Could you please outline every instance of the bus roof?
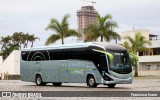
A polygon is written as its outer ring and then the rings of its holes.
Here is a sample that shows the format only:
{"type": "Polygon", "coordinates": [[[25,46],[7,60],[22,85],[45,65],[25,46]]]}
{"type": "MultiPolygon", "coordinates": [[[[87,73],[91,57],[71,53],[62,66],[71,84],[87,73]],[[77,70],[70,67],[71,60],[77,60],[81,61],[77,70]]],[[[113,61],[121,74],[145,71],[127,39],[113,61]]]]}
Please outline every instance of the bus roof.
{"type": "Polygon", "coordinates": [[[124,48],[126,47],[124,47],[120,45],[107,42],[96,42],[93,44],[97,44],[102,46],[107,50],[118,51],[116,50],[121,51],[127,50],[124,48]]]}
{"type": "Polygon", "coordinates": [[[30,51],[34,50],[32,51],[37,50],[42,50],[57,49],[65,49],[80,48],[86,48],[90,46],[93,46],[101,48],[105,50],[113,50],[114,51],[119,50],[117,51],[121,50],[119,51],[127,50],[122,46],[120,45],[107,42],[88,42],[84,43],[74,43],[70,44],[58,45],[42,46],[37,47],[27,48],[22,49],[22,51],[30,51]]]}

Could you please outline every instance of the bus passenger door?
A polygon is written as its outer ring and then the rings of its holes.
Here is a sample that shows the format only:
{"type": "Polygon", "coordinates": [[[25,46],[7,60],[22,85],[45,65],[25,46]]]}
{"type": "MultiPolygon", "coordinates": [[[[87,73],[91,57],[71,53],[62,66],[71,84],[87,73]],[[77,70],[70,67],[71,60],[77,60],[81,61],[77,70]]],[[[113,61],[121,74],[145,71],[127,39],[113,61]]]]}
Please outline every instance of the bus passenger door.
{"type": "Polygon", "coordinates": [[[67,65],[68,64],[63,64],[63,66],[60,66],[60,74],[59,72],[60,76],[59,74],[60,78],[60,81],[63,82],[69,82],[69,71],[67,65]]]}

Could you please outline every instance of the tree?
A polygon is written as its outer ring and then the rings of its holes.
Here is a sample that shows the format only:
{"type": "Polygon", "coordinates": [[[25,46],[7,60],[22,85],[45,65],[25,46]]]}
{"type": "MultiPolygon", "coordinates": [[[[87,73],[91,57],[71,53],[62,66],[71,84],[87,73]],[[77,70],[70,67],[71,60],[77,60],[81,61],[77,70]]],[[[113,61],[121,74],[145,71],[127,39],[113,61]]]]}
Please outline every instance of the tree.
{"type": "Polygon", "coordinates": [[[37,37],[36,38],[34,34],[30,35],[29,36],[29,40],[31,43],[31,47],[33,47],[33,44],[37,38],[39,40],[41,39],[37,37]]]}
{"type": "Polygon", "coordinates": [[[84,29],[85,41],[91,41],[96,40],[100,37],[101,38],[101,42],[103,42],[105,38],[105,41],[109,42],[111,39],[118,40],[116,39],[120,39],[120,35],[118,34],[114,31],[113,30],[113,29],[118,27],[117,23],[112,20],[112,16],[109,14],[105,15],[104,17],[101,17],[99,14],[97,17],[98,22],[97,24],[93,24],[89,25],[84,29]]]}
{"type": "Polygon", "coordinates": [[[46,29],[47,30],[52,30],[56,32],[56,34],[53,34],[49,36],[45,43],[45,45],[49,45],[49,44],[53,43],[59,39],[63,40],[62,41],[62,44],[64,44],[64,38],[72,36],[80,36],[80,34],[73,29],[69,29],[69,24],[68,20],[69,16],[67,13],[66,16],[65,14],[61,22],[60,23],[57,19],[53,18],[51,19],[49,24],[46,29]]]}
{"type": "Polygon", "coordinates": [[[132,49],[127,41],[126,41],[121,45],[124,46],[130,54],[131,53],[133,52],[132,49]]]}
{"type": "Polygon", "coordinates": [[[1,44],[2,45],[1,49],[6,48],[4,47],[8,47],[7,46],[11,41],[11,36],[7,35],[9,36],[3,37],[1,37],[0,45],[1,44]]]}
{"type": "MultiPolygon", "coordinates": [[[[133,38],[129,36],[123,37],[129,41],[129,43],[126,42],[123,44],[130,53],[134,53],[133,54],[138,56],[139,54],[138,55],[139,52],[147,49],[146,46],[146,44],[151,45],[151,42],[150,41],[145,39],[145,37],[140,34],[142,33],[136,33],[134,38],[133,38]]],[[[138,63],[137,65],[138,61],[139,60],[134,59],[135,67],[135,72],[134,76],[137,77],[138,77],[138,63]]]]}
{"type": "Polygon", "coordinates": [[[3,37],[1,37],[0,44],[2,45],[1,50],[1,51],[0,55],[4,57],[2,58],[5,59],[9,54],[11,50],[9,46],[11,43],[11,38],[12,40],[11,36],[7,35],[9,36],[3,37]]]}
{"type": "Polygon", "coordinates": [[[21,36],[25,33],[21,32],[17,32],[13,33],[14,34],[10,37],[12,37],[12,41],[14,45],[17,45],[17,48],[21,49],[21,42],[22,44],[21,40],[21,36]]]}
{"type": "Polygon", "coordinates": [[[2,46],[1,50],[2,50],[0,55],[2,55],[4,59],[7,58],[8,55],[14,50],[18,50],[19,48],[19,43],[18,45],[17,41],[13,40],[15,39],[18,39],[16,38],[15,37],[14,35],[14,39],[13,38],[13,36],[9,36],[9,35],[5,37],[1,37],[1,38],[0,42],[2,46]]]}
{"type": "Polygon", "coordinates": [[[21,36],[21,41],[23,45],[23,48],[27,48],[29,40],[30,40],[30,35],[28,33],[24,34],[24,32],[21,36]]]}
{"type": "Polygon", "coordinates": [[[33,47],[33,44],[37,38],[38,39],[40,38],[33,36],[35,35],[31,35],[27,34],[29,33],[25,34],[22,32],[14,32],[16,33],[12,33],[14,34],[10,36],[11,35],[9,35],[5,37],[1,37],[0,42],[1,46],[2,44],[0,55],[4,56],[3,57],[3,59],[7,58],[10,53],[14,50],[20,50],[22,46],[25,48],[27,47],[29,41],[30,43],[31,41],[31,47],[33,47]]]}

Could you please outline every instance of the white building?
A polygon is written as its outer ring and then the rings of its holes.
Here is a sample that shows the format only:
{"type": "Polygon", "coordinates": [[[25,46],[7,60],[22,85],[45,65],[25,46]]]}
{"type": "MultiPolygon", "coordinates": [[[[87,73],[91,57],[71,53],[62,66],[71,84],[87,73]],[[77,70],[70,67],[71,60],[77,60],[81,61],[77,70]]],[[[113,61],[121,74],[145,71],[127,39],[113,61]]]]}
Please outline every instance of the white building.
{"type": "Polygon", "coordinates": [[[2,64],[3,60],[2,56],[0,56],[0,66],[2,64]]]}
{"type": "Polygon", "coordinates": [[[157,39],[158,35],[154,35],[149,33],[149,30],[144,30],[140,29],[142,30],[138,29],[140,30],[135,30],[124,32],[122,34],[122,43],[126,41],[124,38],[126,36],[134,37],[137,32],[138,34],[138,32],[142,34],[140,35],[143,35],[148,41],[149,39],[152,44],[151,46],[147,45],[145,46],[149,49],[148,50],[140,52],[139,53],[139,66],[138,71],[139,69],[139,75],[141,76],[152,75],[156,76],[160,76],[160,40],[157,39]]]}
{"type": "Polygon", "coordinates": [[[3,62],[2,60],[2,56],[0,59],[0,75],[3,80],[5,77],[5,75],[20,75],[20,50],[16,50],[12,51],[12,52],[3,62]]]}

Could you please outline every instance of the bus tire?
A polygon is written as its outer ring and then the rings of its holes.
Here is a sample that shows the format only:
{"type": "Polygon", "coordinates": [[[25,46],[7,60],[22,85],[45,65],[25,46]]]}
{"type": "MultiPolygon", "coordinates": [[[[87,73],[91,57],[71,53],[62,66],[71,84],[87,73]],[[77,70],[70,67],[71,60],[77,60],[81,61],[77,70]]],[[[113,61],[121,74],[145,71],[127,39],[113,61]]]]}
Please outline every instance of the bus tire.
{"type": "Polygon", "coordinates": [[[97,85],[95,79],[93,75],[89,75],[91,76],[88,76],[87,81],[87,85],[90,87],[96,87],[97,85]]]}
{"type": "Polygon", "coordinates": [[[43,82],[42,79],[41,75],[37,75],[35,81],[38,86],[43,86],[47,84],[43,82]]]}
{"type": "Polygon", "coordinates": [[[117,85],[115,84],[108,84],[106,85],[110,88],[113,88],[117,85]]]}
{"type": "Polygon", "coordinates": [[[51,83],[55,86],[61,86],[62,83],[51,83]]]}

